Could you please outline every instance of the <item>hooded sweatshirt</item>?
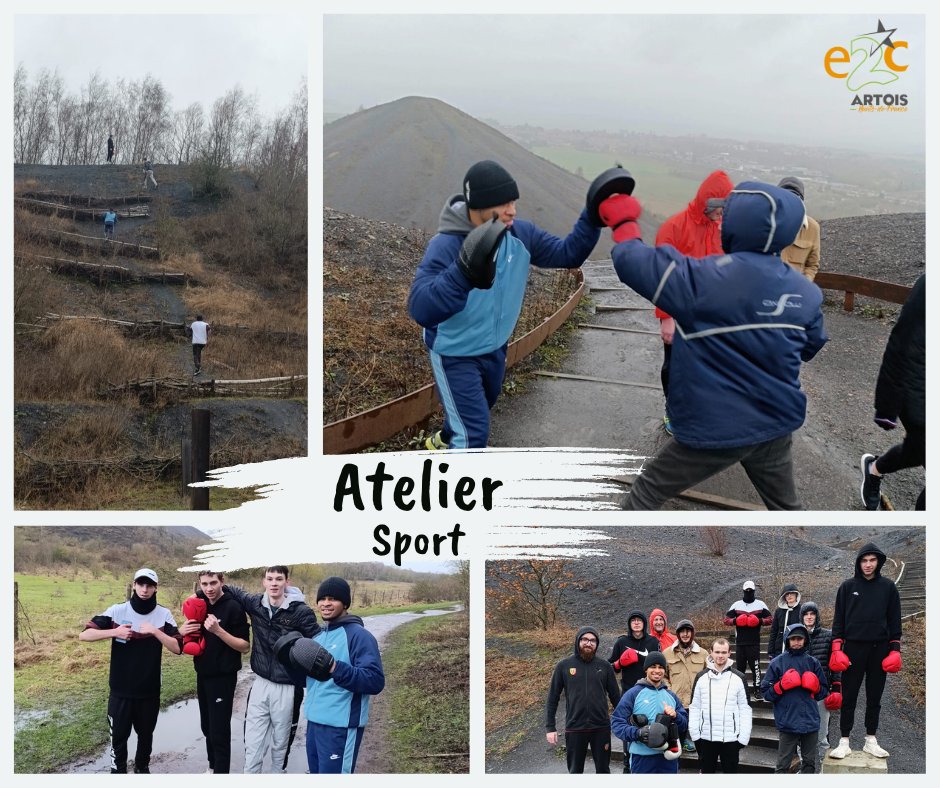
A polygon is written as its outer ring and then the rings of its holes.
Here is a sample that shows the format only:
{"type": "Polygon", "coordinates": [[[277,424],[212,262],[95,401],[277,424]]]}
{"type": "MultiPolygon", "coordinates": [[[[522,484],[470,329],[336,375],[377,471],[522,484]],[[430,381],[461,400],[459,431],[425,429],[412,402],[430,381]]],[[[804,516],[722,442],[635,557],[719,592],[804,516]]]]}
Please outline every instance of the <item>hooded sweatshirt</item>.
{"type": "MultiPolygon", "coordinates": [[[[700,258],[722,253],[721,238],[721,222],[709,219],[705,214],[708,200],[714,198],[725,199],[733,188],[732,182],[724,171],[716,170],[706,177],[699,187],[695,196],[685,209],[668,218],[659,228],[655,241],[656,246],[667,244],[671,245],[682,254],[695,258],[700,258]]],[[[661,319],[670,317],[667,313],[657,307],[655,311],[657,317],[661,319]]]]}
{"type": "Polygon", "coordinates": [[[596,655],[590,662],[583,661],[579,651],[579,641],[584,634],[591,633],[600,640],[598,632],[594,627],[581,627],[575,636],[573,655],[559,661],[555,666],[546,700],[545,715],[546,732],[556,732],[556,714],[560,696],[564,691],[566,702],[565,731],[586,731],[610,728],[608,700],[615,707],[621,697],[612,665],[596,655]]]}
{"type": "Polygon", "coordinates": [[[818,660],[808,653],[808,632],[802,623],[789,625],[786,631],[786,647],[783,653],[772,660],[761,683],[761,691],[765,699],[774,705],[774,718],[777,729],[783,732],[794,734],[808,733],[819,730],[820,718],[817,702],[829,695],[827,678],[818,660]],[[802,675],[806,672],[815,673],[821,688],[815,694],[800,686],[778,693],[774,686],[789,669],[793,669],[802,675]],[[796,649],[791,646],[788,638],[794,634],[802,634],[806,639],[802,648],[796,649]]]}
{"type": "Polygon", "coordinates": [[[639,610],[632,610],[629,614],[627,620],[628,624],[627,633],[619,636],[614,642],[608,662],[612,664],[618,660],[625,650],[631,648],[637,651],[638,661],[620,671],[621,686],[624,692],[628,691],[636,682],[645,676],[643,665],[645,659],[650,652],[661,651],[659,640],[652,635],[648,634],[648,622],[646,616],[639,610]],[[634,637],[629,626],[629,621],[638,616],[643,622],[642,634],[638,638],[634,637]]]}
{"type": "Polygon", "coordinates": [[[459,253],[465,237],[473,228],[464,197],[458,194],[448,200],[441,211],[438,232],[430,241],[413,280],[408,303],[409,314],[424,330],[424,340],[428,348],[443,356],[476,356],[492,352],[505,345],[515,327],[522,305],[531,264],[542,268],[573,268],[581,265],[599,240],[600,230],[592,226],[584,210],[567,238],[561,239],[524,220],[515,219],[498,247],[495,281],[489,289],[475,289],[457,264],[459,253]]]}
{"type": "Polygon", "coordinates": [[[638,740],[640,727],[633,724],[631,718],[635,715],[644,715],[650,723],[654,721],[658,713],[662,713],[666,704],[675,707],[680,740],[686,734],[688,727],[687,711],[676,694],[669,689],[665,680],[657,686],[644,677],[637,682],[631,690],[622,696],[611,718],[611,729],[615,735],[629,745],[629,751],[632,755],[649,756],[663,756],[662,750],[653,749],[638,740]]]}
{"type": "Polygon", "coordinates": [[[815,602],[809,601],[802,604],[800,608],[800,621],[807,627],[809,639],[808,652],[817,659],[822,666],[831,687],[833,682],[841,680],[841,673],[830,671],[828,666],[833,638],[831,630],[822,626],[818,607],[815,602]],[[804,619],[805,614],[810,611],[816,613],[816,622],[812,629],[809,628],[804,619]]]}
{"type": "Polygon", "coordinates": [[[674,634],[670,633],[668,629],[668,618],[665,612],[657,608],[650,612],[648,621],[650,634],[657,639],[660,645],[659,651],[663,651],[675,642],[676,638],[674,634]],[[653,620],[658,615],[662,616],[664,620],[664,629],[662,634],[658,634],[653,627],[653,620]]]}
{"type": "Polygon", "coordinates": [[[784,586],[778,599],[774,615],[768,642],[768,660],[782,653],[785,646],[782,635],[790,624],[801,623],[800,610],[801,596],[795,584],[790,583],[784,586]],[[793,607],[788,606],[785,598],[788,593],[796,593],[796,600],[793,607]]]}
{"type": "Polygon", "coordinates": [[[802,363],[812,359],[828,339],[823,329],[822,290],[781,260],[778,253],[794,239],[806,214],[802,201],[793,193],[765,183],[743,181],[727,197],[721,229],[724,254],[700,258],[682,255],[670,246],[651,247],[636,239],[617,244],[612,251],[613,264],[620,280],[670,314],[677,321],[670,366],[670,391],[667,407],[677,441],[692,449],[715,449],[751,446],[783,437],[797,430],[805,421],[806,399],[799,381],[802,363]]]}
{"type": "Polygon", "coordinates": [[[891,641],[891,650],[900,651],[901,629],[901,610],[899,594],[896,585],[888,579],[881,576],[881,570],[887,557],[874,543],[867,543],[857,552],[854,577],[843,581],[837,592],[832,632],[834,639],[870,642],[891,641]],[[875,554],[879,560],[872,580],[866,580],[860,569],[861,558],[867,554],[875,554]]]}

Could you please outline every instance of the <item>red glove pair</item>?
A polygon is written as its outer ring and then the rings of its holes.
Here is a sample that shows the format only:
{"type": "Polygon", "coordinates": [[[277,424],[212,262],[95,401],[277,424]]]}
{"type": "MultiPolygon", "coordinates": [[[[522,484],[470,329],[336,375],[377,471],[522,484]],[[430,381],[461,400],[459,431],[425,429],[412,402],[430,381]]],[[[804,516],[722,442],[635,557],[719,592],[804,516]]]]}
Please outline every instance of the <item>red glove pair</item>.
{"type": "Polygon", "coordinates": [[[780,695],[789,690],[801,687],[809,691],[815,695],[820,689],[820,683],[818,678],[814,672],[810,671],[805,671],[802,675],[792,667],[786,671],[778,682],[774,683],[774,690],[780,695]]]}
{"type": "Polygon", "coordinates": [[[760,619],[755,615],[742,613],[737,616],[735,622],[738,627],[758,627],[760,624],[760,619]]]}
{"type": "Polygon", "coordinates": [[[638,661],[638,655],[637,651],[628,647],[614,663],[614,669],[619,670],[635,663],[638,661]]]}
{"type": "Polygon", "coordinates": [[[642,212],[642,208],[638,200],[630,195],[616,194],[601,202],[598,208],[598,214],[605,225],[613,230],[612,236],[615,243],[641,238],[640,228],[637,222],[642,212]]]}
{"type": "Polygon", "coordinates": [[[837,672],[842,672],[848,669],[852,663],[842,649],[844,641],[841,639],[833,640],[832,647],[832,652],[829,661],[829,670],[837,672]]]}

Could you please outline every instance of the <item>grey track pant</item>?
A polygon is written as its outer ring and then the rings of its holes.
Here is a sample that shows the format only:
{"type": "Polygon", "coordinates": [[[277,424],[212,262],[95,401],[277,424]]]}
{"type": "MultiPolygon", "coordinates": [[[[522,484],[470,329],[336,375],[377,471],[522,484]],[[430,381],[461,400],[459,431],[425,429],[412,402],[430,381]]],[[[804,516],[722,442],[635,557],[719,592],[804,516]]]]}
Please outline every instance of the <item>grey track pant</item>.
{"type": "Polygon", "coordinates": [[[282,684],[273,682],[256,675],[250,690],[245,719],[245,773],[261,773],[266,749],[270,743],[270,773],[281,773],[291,731],[292,717],[295,689],[293,684],[282,684]]]}
{"type": "Polygon", "coordinates": [[[674,439],[668,440],[636,480],[629,495],[624,499],[623,508],[630,510],[657,510],[669,499],[737,463],[741,463],[753,485],[769,510],[798,510],[802,508],[795,487],[791,456],[792,434],[780,438],[749,446],[720,449],[695,449],[685,446],[674,439]]]}

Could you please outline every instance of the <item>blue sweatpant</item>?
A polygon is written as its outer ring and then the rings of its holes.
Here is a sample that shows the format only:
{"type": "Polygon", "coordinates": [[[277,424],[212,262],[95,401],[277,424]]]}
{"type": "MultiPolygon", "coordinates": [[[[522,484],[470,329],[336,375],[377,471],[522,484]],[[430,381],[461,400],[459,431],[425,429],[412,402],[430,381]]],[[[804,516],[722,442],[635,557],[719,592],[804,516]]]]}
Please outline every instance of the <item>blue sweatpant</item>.
{"type": "Polygon", "coordinates": [[[663,755],[648,755],[630,754],[630,765],[631,773],[636,774],[678,774],[679,770],[679,760],[667,760],[663,755]]]}
{"type": "Polygon", "coordinates": [[[429,351],[430,359],[439,397],[444,410],[444,426],[441,439],[452,449],[475,448],[486,448],[490,426],[490,411],[499,396],[505,372],[506,345],[485,355],[463,357],[445,356],[429,351]]]}
{"type": "Polygon", "coordinates": [[[308,722],[306,744],[309,774],[350,774],[354,772],[357,757],[365,728],[341,728],[308,722]]]}

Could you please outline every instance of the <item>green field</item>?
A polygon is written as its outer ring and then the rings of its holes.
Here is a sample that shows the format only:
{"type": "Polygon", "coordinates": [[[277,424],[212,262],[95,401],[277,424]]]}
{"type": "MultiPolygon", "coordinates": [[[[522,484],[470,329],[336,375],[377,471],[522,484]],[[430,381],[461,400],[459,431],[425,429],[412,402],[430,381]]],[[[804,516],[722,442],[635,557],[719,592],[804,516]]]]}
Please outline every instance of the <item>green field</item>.
{"type": "Polygon", "coordinates": [[[532,152],[573,173],[581,174],[588,182],[601,172],[619,162],[627,168],[636,181],[635,195],[641,202],[647,212],[656,213],[662,220],[684,208],[693,197],[702,181],[709,173],[704,169],[700,174],[681,170],[675,165],[656,159],[638,157],[634,154],[584,151],[569,147],[534,147],[532,152]]]}

